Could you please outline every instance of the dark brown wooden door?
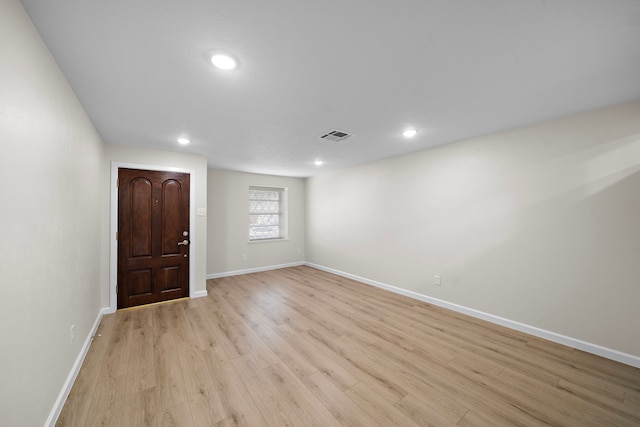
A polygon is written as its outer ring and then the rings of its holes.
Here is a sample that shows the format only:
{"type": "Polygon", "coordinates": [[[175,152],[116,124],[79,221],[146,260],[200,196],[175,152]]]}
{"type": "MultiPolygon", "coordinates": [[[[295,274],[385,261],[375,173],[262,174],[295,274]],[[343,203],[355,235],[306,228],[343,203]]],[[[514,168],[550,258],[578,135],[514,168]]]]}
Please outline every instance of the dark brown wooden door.
{"type": "Polygon", "coordinates": [[[189,221],[189,175],[184,173],[153,171],[120,168],[118,176],[119,201],[118,212],[118,273],[117,290],[118,308],[123,308],[163,301],[188,296],[189,268],[189,242],[190,238],[189,221]]]}

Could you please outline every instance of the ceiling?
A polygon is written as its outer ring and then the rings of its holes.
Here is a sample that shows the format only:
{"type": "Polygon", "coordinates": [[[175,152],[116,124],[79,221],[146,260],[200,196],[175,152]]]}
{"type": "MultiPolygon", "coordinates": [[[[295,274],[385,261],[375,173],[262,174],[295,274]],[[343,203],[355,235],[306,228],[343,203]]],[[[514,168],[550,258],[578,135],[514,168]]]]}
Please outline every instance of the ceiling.
{"type": "Polygon", "coordinates": [[[288,0],[114,0],[110,1],[22,0],[23,4],[105,142],[206,155],[209,167],[259,173],[304,177],[398,155],[514,127],[640,98],[640,0],[330,0],[314,1],[288,0]],[[218,70],[209,63],[212,52],[224,49],[239,59],[240,67],[233,71],[218,70]],[[336,128],[354,135],[338,144],[318,137],[336,128]],[[401,131],[410,126],[420,131],[413,139],[402,138],[401,131]],[[180,147],[175,139],[187,135],[193,143],[180,147]],[[318,158],[326,163],[319,167],[313,164],[318,158]]]}

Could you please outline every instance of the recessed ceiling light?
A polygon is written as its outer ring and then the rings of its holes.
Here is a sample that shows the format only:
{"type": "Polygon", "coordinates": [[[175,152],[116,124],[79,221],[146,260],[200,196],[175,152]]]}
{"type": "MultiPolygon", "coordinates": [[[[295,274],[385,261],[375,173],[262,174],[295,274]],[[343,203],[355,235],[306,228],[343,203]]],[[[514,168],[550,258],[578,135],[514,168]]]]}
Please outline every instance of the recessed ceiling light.
{"type": "Polygon", "coordinates": [[[405,138],[412,138],[417,135],[418,131],[415,129],[407,129],[403,131],[402,134],[405,138]]]}
{"type": "Polygon", "coordinates": [[[187,138],[182,137],[177,139],[177,142],[182,145],[186,145],[190,143],[191,141],[191,140],[187,138]]]}
{"type": "Polygon", "coordinates": [[[222,70],[231,70],[237,68],[237,62],[234,58],[227,54],[220,53],[216,53],[211,57],[211,61],[214,66],[222,70]]]}
{"type": "Polygon", "coordinates": [[[313,163],[317,166],[321,166],[325,163],[321,160],[317,160],[313,163]]]}

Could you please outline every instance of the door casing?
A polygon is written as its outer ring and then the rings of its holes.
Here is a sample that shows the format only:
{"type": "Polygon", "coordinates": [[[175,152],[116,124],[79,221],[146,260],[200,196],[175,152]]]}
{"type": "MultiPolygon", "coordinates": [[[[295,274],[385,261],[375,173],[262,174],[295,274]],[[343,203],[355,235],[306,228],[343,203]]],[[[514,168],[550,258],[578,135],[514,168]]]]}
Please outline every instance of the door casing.
{"type": "Polygon", "coordinates": [[[117,277],[118,246],[116,238],[116,233],[118,230],[118,190],[117,186],[118,172],[119,168],[141,169],[157,171],[179,172],[189,174],[191,183],[189,196],[190,200],[189,227],[191,231],[190,242],[189,273],[189,296],[194,298],[194,281],[195,261],[197,249],[197,233],[195,233],[195,171],[191,169],[179,168],[167,166],[111,161],[110,194],[111,203],[110,212],[110,252],[109,263],[110,267],[109,278],[109,306],[108,313],[114,313],[117,309],[117,295],[116,291],[117,277]]]}

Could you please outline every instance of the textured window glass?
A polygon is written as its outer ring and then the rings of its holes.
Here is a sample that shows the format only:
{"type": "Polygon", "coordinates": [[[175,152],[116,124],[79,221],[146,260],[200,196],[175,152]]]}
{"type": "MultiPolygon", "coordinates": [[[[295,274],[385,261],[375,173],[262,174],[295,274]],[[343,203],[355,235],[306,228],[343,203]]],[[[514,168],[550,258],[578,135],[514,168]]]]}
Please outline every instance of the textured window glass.
{"type": "Polygon", "coordinates": [[[283,209],[283,193],[284,189],[279,188],[249,187],[249,240],[280,239],[284,238],[283,209]]]}

